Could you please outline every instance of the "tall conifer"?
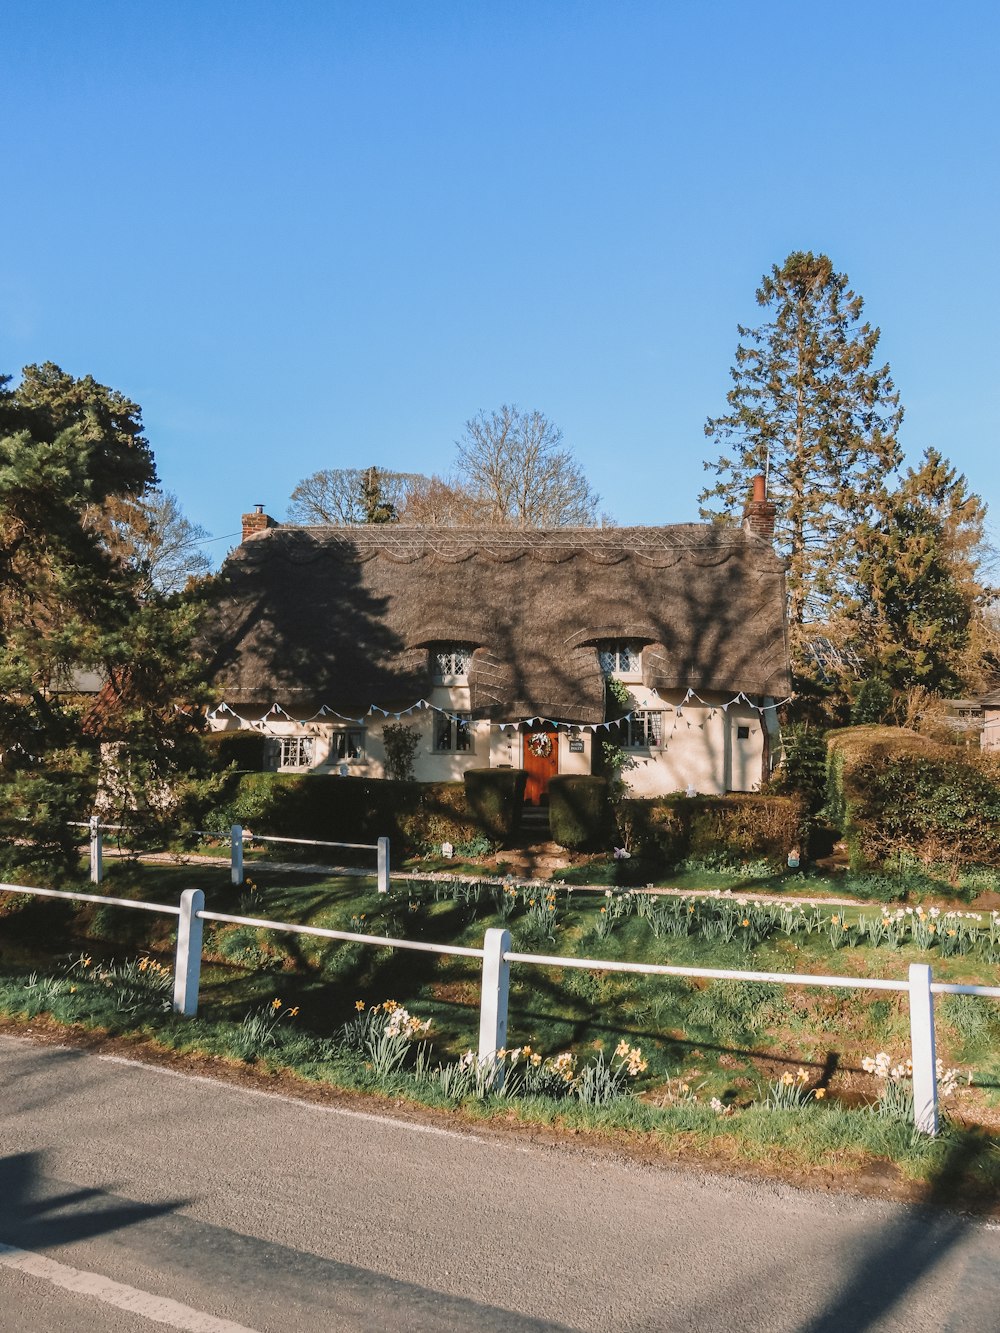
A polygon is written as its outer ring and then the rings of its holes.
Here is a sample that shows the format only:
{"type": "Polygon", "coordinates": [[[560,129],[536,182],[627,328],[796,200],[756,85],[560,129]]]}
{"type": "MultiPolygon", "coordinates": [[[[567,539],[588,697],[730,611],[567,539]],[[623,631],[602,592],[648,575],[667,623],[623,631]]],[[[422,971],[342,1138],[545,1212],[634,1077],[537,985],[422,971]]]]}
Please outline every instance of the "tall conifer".
{"type": "Polygon", "coordinates": [[[843,591],[845,559],[853,531],[879,503],[884,478],[899,465],[901,454],[896,437],[903,413],[887,366],[874,363],[880,332],[862,319],[863,302],[825,255],[795,252],[763,278],[755,300],[769,315],[757,328],[740,327],[727,414],[707,420],[705,432],[726,451],[706,468],[714,471],[718,481],[700,494],[703,518],[739,517],[756,474],[767,475],[769,498],[777,503],[776,545],[788,561],[789,612],[794,644],[801,642],[804,623],[826,620],[843,591]]]}

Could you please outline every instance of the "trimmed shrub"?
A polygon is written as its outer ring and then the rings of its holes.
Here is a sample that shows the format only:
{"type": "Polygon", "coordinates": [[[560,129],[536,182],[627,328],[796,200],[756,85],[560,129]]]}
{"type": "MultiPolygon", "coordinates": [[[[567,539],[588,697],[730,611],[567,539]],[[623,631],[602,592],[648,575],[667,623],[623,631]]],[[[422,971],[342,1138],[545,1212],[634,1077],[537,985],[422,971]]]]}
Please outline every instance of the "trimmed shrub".
{"type": "Polygon", "coordinates": [[[236,822],[258,833],[332,841],[373,842],[380,836],[388,836],[399,847],[419,850],[446,841],[458,844],[473,840],[482,830],[467,809],[462,783],[417,783],[322,774],[296,775],[257,772],[235,776],[223,803],[206,818],[205,827],[223,834],[236,822]]]}
{"type": "Polygon", "coordinates": [[[573,850],[583,850],[606,846],[611,828],[607,780],[599,775],[555,775],[549,782],[549,822],[552,839],[557,843],[573,850]]]}
{"type": "Polygon", "coordinates": [[[722,796],[672,796],[647,800],[630,799],[620,803],[619,822],[627,830],[632,853],[641,856],[651,867],[668,868],[687,858],[716,861],[720,863],[767,860],[773,864],[784,864],[791,849],[798,844],[804,816],[804,803],[802,797],[735,793],[722,796]]]}
{"type": "Polygon", "coordinates": [[[526,770],[511,768],[471,768],[464,771],[465,798],[468,811],[479,830],[488,837],[501,843],[509,841],[519,829],[527,776],[526,770]]]}
{"type": "Polygon", "coordinates": [[[894,856],[907,853],[925,861],[1000,866],[1000,775],[992,765],[979,759],[968,759],[956,750],[904,728],[869,726],[846,729],[831,735],[829,742],[827,814],[841,829],[848,849],[852,871],[881,866],[894,856]]]}

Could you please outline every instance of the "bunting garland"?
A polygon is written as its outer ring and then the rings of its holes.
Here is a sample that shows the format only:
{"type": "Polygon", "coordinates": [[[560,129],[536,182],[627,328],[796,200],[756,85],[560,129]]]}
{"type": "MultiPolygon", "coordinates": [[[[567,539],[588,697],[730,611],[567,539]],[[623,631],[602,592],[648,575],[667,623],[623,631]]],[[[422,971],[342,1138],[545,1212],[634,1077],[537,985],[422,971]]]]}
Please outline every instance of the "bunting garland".
{"type": "MultiPolygon", "coordinates": [[[[277,701],[258,719],[247,718],[224,702],[207,713],[207,719],[213,721],[228,716],[244,727],[261,730],[269,729],[273,721],[289,722],[301,727],[328,717],[354,726],[363,727],[366,719],[377,714],[397,721],[422,710],[428,710],[447,718],[452,722],[468,721],[468,714],[454,712],[420,698],[406,709],[394,710],[371,704],[360,717],[345,715],[325,704],[309,718],[294,719],[277,701]]],[[[569,723],[536,715],[515,721],[496,723],[501,732],[509,730],[515,731],[540,725],[549,729],[595,733],[632,720],[638,713],[652,710],[646,707],[634,709],[614,719],[594,724],[569,723]]],[[[682,717],[684,707],[693,701],[705,708],[712,708],[712,716],[719,708],[725,714],[731,706],[743,703],[763,717],[766,712],[779,709],[793,700],[794,694],[772,704],[757,705],[742,691],[726,703],[713,704],[701,698],[694,690],[689,688],[680,704],[671,704],[661,698],[655,688],[650,693],[658,703],[674,710],[676,717],[682,717]]]]}

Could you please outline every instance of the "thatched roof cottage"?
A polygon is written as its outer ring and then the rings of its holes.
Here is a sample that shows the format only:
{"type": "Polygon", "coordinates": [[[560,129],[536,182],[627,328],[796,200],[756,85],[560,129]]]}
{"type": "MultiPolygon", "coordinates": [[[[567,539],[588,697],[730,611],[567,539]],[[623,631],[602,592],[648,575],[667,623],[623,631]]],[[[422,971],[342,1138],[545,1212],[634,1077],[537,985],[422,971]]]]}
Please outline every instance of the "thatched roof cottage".
{"type": "Polygon", "coordinates": [[[211,673],[225,700],[213,716],[214,727],[255,727],[270,737],[269,762],[277,768],[381,776],[385,771],[384,726],[397,723],[417,730],[414,776],[425,781],[456,778],[469,766],[509,765],[529,768],[529,799],[538,801],[554,772],[591,772],[605,742],[616,741],[630,756],[625,777],[635,792],[751,790],[766,772],[775,703],[790,691],[783,566],[770,544],[774,508],[760,495],[742,528],[697,524],[656,527],[533,530],[420,528],[400,526],[305,527],[280,525],[261,512],[244,516],[244,540],[223,567],[224,594],[211,630],[211,673]]]}

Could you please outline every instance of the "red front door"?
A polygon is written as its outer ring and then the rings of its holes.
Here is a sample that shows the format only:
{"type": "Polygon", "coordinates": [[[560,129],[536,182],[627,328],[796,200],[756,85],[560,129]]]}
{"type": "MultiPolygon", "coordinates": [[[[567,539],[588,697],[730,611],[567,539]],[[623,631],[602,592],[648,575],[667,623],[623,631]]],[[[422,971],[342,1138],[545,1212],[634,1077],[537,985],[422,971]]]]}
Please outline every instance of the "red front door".
{"type": "Polygon", "coordinates": [[[550,778],[558,773],[558,733],[554,731],[537,730],[526,733],[522,738],[523,754],[523,766],[528,775],[525,792],[525,803],[538,806],[546,795],[550,778]]]}

